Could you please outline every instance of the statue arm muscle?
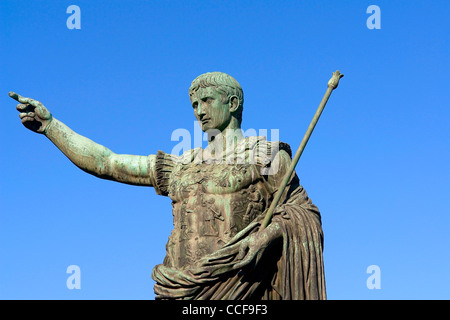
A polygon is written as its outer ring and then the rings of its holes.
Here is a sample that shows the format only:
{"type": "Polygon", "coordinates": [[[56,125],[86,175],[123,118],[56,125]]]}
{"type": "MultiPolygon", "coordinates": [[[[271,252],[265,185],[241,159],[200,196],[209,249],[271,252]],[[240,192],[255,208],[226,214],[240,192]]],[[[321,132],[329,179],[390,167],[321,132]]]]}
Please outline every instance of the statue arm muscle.
{"type": "Polygon", "coordinates": [[[134,185],[147,186],[153,186],[153,171],[155,159],[154,155],[147,156],[116,154],[109,149],[87,138],[76,133],[63,123],[54,118],[46,130],[45,135],[79,168],[88,173],[103,179],[111,180],[134,185]]]}

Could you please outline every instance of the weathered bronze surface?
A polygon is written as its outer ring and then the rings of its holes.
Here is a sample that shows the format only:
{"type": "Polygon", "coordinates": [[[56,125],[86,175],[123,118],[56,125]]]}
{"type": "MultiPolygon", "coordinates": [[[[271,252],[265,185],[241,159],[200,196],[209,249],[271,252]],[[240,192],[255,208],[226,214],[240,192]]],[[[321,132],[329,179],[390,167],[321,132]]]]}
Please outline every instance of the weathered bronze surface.
{"type": "Polygon", "coordinates": [[[224,73],[214,72],[201,75],[192,82],[189,94],[194,113],[202,129],[210,137],[206,149],[196,148],[178,156],[159,151],[155,155],[145,156],[115,154],[110,150],[76,133],[57,119],[38,101],[10,92],[10,96],[19,102],[17,108],[24,127],[45,135],[79,168],[100,178],[136,185],[153,186],[158,194],[172,199],[174,227],[167,244],[165,261],[153,269],[152,278],[157,282],[154,288],[157,299],[272,299],[326,299],[323,257],[323,238],[320,213],[308,197],[295,173],[290,176],[266,228],[264,217],[291,164],[291,150],[287,144],[267,141],[265,137],[243,137],[241,127],[244,96],[241,87],[235,79],[224,73]]]}

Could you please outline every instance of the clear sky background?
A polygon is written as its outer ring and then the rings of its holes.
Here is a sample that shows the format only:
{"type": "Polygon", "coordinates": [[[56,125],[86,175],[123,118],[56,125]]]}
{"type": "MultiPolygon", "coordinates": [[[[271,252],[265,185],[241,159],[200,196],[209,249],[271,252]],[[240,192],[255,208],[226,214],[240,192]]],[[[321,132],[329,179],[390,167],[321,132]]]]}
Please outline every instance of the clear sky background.
{"type": "Polygon", "coordinates": [[[156,195],[152,188],[131,186],[95,178],[79,170],[47,139],[24,128],[19,119],[15,101],[8,97],[9,90],[39,100],[60,120],[77,132],[119,153],[146,155],[162,150],[169,152],[180,142],[170,140],[174,129],[183,128],[193,133],[196,124],[188,96],[188,88],[195,77],[207,71],[223,71],[235,77],[243,87],[245,96],[243,129],[280,129],[280,138],[296,150],[323,95],[332,72],[338,69],[346,76],[332,95],[297,167],[301,183],[321,211],[325,238],[324,257],[328,299],[450,299],[450,229],[449,48],[448,1],[260,1],[23,1],[1,0],[0,5],[0,101],[2,120],[0,187],[0,299],[154,299],[151,269],[164,260],[166,243],[172,227],[171,200],[156,195]],[[81,30],[69,30],[66,25],[68,5],[77,4],[81,10],[81,30]],[[368,5],[378,5],[381,10],[381,30],[371,30],[366,27],[368,5]],[[78,265],[81,271],[81,289],[69,290],[66,285],[68,265],[78,265]],[[370,265],[380,266],[382,288],[369,290],[366,285],[370,265]]]}

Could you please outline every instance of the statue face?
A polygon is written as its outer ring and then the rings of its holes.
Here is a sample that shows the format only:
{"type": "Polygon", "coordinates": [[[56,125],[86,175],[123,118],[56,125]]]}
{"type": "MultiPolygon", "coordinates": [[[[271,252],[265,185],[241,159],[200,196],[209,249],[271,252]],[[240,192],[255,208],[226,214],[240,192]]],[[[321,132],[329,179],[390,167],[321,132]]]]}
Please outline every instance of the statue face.
{"type": "Polygon", "coordinates": [[[201,88],[191,97],[191,101],[197,121],[199,122],[202,131],[206,132],[207,130],[216,129],[222,131],[227,127],[231,120],[230,103],[228,102],[224,103],[222,94],[212,87],[205,88],[201,88]]]}

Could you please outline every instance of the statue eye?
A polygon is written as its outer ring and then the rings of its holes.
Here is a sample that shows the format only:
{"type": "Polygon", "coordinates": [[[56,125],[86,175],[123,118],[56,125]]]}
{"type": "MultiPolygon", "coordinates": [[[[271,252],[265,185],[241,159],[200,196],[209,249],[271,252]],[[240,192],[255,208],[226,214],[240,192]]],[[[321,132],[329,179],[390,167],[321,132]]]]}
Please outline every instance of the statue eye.
{"type": "Polygon", "coordinates": [[[214,99],[210,97],[206,97],[202,99],[202,101],[208,104],[212,103],[214,100],[214,99]]]}
{"type": "Polygon", "coordinates": [[[195,110],[198,106],[198,102],[194,102],[192,105],[192,106],[195,110]]]}

